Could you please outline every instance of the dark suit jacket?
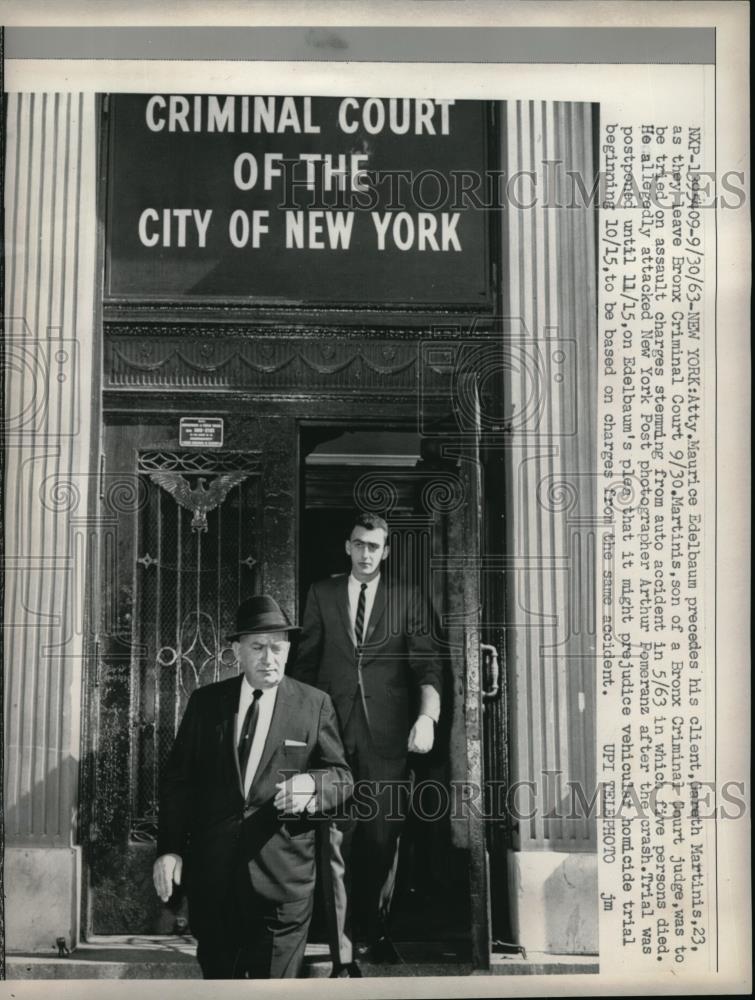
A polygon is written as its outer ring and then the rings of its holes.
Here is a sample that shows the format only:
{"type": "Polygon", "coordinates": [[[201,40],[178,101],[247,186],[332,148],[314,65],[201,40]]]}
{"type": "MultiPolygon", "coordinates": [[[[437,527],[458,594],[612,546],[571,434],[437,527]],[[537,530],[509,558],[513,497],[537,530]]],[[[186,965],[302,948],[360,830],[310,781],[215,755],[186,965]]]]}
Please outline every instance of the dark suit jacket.
{"type": "Polygon", "coordinates": [[[316,779],[316,810],[323,815],[334,811],[351,794],[352,778],[345,760],[331,699],[321,693],[286,676],[281,681],[262,757],[246,802],[235,748],[235,726],[242,676],[197,689],[190,698],[162,778],[158,832],[158,855],[175,852],[185,860],[185,884],[194,913],[206,903],[217,908],[238,877],[240,861],[247,864],[252,891],[267,901],[284,902],[302,898],[313,890],[315,875],[315,825],[309,817],[280,817],[272,804],[276,793],[275,784],[295,773],[308,772],[316,779]],[[302,742],[303,746],[285,746],[285,740],[302,742]]]}
{"type": "Polygon", "coordinates": [[[384,757],[398,758],[407,755],[407,739],[413,720],[416,684],[430,684],[442,693],[442,664],[433,640],[430,607],[413,588],[389,587],[381,576],[369,620],[361,655],[357,658],[351,630],[348,597],[348,574],[324,579],[312,586],[307,598],[302,627],[302,634],[293,672],[298,679],[317,686],[332,697],[343,732],[361,688],[365,713],[375,748],[384,757]]]}

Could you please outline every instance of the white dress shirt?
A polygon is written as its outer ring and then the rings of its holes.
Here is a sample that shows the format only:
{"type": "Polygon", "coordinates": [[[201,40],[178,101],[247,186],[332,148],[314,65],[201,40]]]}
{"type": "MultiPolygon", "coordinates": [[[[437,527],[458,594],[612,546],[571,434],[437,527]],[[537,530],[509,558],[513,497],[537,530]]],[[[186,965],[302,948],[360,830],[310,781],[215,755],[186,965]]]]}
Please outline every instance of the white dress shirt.
{"type": "MultiPolygon", "coordinates": [[[[244,795],[247,797],[259,765],[269,730],[278,690],[277,686],[263,689],[259,699],[257,724],[251,746],[244,782],[244,795]]],[[[241,686],[238,711],[235,730],[235,746],[238,747],[242,729],[247,710],[253,699],[253,689],[244,674],[241,686]]]]}
{"type": "MultiPolygon", "coordinates": [[[[355,626],[358,602],[362,584],[351,573],[348,579],[348,587],[350,619],[353,640],[356,646],[355,626]]],[[[367,634],[368,625],[375,598],[377,589],[380,579],[379,575],[366,584],[363,630],[363,639],[367,634]]]]}

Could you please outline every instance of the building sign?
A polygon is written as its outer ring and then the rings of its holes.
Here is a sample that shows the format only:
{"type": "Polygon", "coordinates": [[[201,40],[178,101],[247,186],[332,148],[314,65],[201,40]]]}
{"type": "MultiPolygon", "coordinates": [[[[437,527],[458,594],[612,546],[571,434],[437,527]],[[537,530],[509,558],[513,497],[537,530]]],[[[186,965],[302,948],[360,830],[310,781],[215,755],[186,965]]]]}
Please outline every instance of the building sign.
{"type": "Polygon", "coordinates": [[[223,447],[224,423],[223,418],[201,417],[184,417],[180,419],[179,432],[180,447],[223,447]]]}
{"type": "Polygon", "coordinates": [[[151,94],[113,96],[109,103],[109,174],[107,220],[107,289],[110,300],[233,301],[267,304],[381,306],[485,306],[490,296],[488,256],[490,213],[483,208],[490,193],[487,129],[488,105],[483,102],[421,99],[333,98],[151,94]]]}

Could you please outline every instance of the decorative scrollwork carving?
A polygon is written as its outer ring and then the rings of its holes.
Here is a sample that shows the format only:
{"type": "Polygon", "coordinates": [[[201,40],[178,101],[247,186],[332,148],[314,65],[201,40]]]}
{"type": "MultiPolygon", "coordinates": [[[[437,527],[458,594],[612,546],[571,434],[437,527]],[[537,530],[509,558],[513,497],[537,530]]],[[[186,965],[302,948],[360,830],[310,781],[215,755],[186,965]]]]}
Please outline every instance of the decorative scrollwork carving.
{"type": "Polygon", "coordinates": [[[156,811],[153,806],[153,811],[144,816],[132,821],[130,836],[131,840],[137,843],[154,843],[157,838],[157,833],[158,819],[156,811]]]}
{"type": "Polygon", "coordinates": [[[229,337],[223,341],[186,338],[177,339],[175,335],[167,340],[158,339],[148,357],[141,353],[139,342],[128,336],[107,341],[107,361],[110,386],[172,385],[184,387],[188,384],[221,387],[249,386],[273,389],[306,387],[312,389],[359,384],[363,390],[392,388],[414,389],[417,360],[416,344],[396,339],[338,336],[324,341],[306,337],[270,339],[242,337],[229,337]]]}
{"type": "Polygon", "coordinates": [[[178,653],[179,685],[186,694],[191,694],[195,688],[206,682],[203,675],[209,666],[212,671],[211,681],[217,680],[220,659],[218,638],[215,621],[211,615],[198,609],[187,614],[181,626],[180,645],[178,653]],[[191,678],[191,684],[186,684],[187,676],[191,678]]]}
{"type": "Polygon", "coordinates": [[[243,470],[252,471],[259,465],[260,452],[232,452],[228,451],[210,452],[194,452],[150,451],[139,454],[138,467],[140,471],[175,471],[191,473],[218,473],[243,470]]]}

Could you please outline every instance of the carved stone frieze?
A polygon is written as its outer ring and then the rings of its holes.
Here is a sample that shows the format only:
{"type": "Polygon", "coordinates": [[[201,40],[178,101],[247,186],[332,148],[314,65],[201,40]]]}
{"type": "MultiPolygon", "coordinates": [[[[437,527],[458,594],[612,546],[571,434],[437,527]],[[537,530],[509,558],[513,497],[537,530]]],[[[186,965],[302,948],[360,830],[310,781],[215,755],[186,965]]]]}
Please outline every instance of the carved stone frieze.
{"type": "Polygon", "coordinates": [[[263,339],[227,336],[221,339],[179,336],[143,339],[129,335],[106,338],[105,352],[108,389],[145,387],[255,389],[272,392],[287,390],[330,390],[357,387],[362,391],[416,391],[418,343],[386,339],[327,337],[315,339],[310,337],[263,339]]]}

